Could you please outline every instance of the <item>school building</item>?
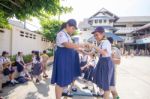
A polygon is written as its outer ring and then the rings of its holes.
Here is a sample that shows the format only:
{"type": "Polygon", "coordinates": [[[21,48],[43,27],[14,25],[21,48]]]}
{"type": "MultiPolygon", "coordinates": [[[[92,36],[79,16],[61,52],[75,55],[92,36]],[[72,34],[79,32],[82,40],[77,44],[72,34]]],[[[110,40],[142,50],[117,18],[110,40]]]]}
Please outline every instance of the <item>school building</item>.
{"type": "MultiPolygon", "coordinates": [[[[137,48],[143,49],[148,48],[148,47],[147,43],[145,48],[145,41],[137,40],[136,36],[139,34],[139,36],[145,35],[145,32],[141,33],[137,32],[137,30],[141,32],[141,31],[145,31],[143,27],[147,27],[148,28],[146,24],[150,23],[150,16],[134,16],[120,17],[116,15],[104,8],[103,8],[97,12],[92,16],[89,18],[84,19],[83,21],[79,23],[79,28],[82,32],[82,34],[87,35],[89,36],[84,39],[92,41],[95,39],[92,37],[91,36],[93,35],[89,35],[97,26],[101,26],[104,27],[106,34],[106,36],[111,36],[117,40],[117,41],[121,41],[117,43],[119,44],[118,45],[126,50],[133,49],[135,50],[137,48]],[[140,43],[139,45],[139,41],[144,43],[140,43]],[[141,29],[142,27],[142,30],[138,30],[141,29]],[[123,41],[120,40],[122,39],[123,41]],[[136,34],[135,32],[136,30],[136,34]],[[107,34],[108,33],[110,34],[107,34]]],[[[150,31],[146,30],[147,35],[150,31]]],[[[145,38],[150,40],[150,38],[145,38]]]]}
{"type": "Polygon", "coordinates": [[[2,53],[2,51],[8,51],[11,55],[15,55],[19,51],[23,52],[25,54],[30,54],[32,50],[35,50],[42,51],[46,49],[50,48],[51,43],[47,40],[46,39],[46,38],[42,36],[42,34],[31,31],[27,29],[24,29],[20,23],[14,21],[12,27],[12,29],[8,30],[10,29],[4,29],[0,28],[0,53],[2,53]]]}

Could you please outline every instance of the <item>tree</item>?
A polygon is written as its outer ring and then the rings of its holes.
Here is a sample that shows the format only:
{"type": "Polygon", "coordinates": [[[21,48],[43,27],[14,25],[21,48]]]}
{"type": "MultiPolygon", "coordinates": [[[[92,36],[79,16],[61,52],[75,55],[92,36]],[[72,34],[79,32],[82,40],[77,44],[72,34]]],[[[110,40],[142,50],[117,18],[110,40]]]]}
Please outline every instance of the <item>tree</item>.
{"type": "Polygon", "coordinates": [[[1,0],[0,3],[0,13],[3,13],[3,19],[1,20],[0,21],[4,21],[7,22],[7,19],[10,18],[15,17],[20,20],[24,20],[30,18],[32,16],[36,17],[37,16],[43,16],[43,12],[45,12],[50,15],[55,15],[60,14],[65,12],[69,12],[67,11],[72,9],[71,8],[65,7],[60,6],[60,1],[58,0],[1,0]]]}
{"type": "Polygon", "coordinates": [[[56,37],[57,31],[58,33],[63,22],[56,20],[47,20],[49,19],[41,21],[41,23],[43,31],[42,32],[45,37],[52,42],[54,42],[56,37]]]}
{"type": "Polygon", "coordinates": [[[9,24],[8,25],[8,21],[5,19],[4,15],[4,12],[2,11],[0,11],[0,28],[11,28],[9,24]]]}

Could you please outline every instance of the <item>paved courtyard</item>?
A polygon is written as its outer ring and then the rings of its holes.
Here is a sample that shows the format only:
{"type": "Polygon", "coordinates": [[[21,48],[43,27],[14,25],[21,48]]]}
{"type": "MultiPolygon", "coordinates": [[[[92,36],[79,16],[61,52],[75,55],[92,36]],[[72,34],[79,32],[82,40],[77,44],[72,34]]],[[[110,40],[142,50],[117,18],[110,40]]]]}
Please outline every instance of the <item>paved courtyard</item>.
{"type": "MultiPolygon", "coordinates": [[[[124,58],[123,56],[121,65],[117,67],[117,86],[118,92],[121,98],[122,99],[150,99],[150,61],[150,57],[130,57],[124,58]]],[[[31,81],[23,85],[18,85],[14,87],[5,87],[4,89],[4,93],[2,94],[0,94],[1,95],[5,97],[4,99],[55,99],[54,90],[54,86],[50,85],[50,78],[46,80],[42,80],[40,84],[38,84],[38,85],[32,82],[31,81]]],[[[89,97],[75,97],[72,99],[93,99],[95,98],[89,97]]],[[[51,69],[48,71],[50,75],[51,73],[51,69]]]]}

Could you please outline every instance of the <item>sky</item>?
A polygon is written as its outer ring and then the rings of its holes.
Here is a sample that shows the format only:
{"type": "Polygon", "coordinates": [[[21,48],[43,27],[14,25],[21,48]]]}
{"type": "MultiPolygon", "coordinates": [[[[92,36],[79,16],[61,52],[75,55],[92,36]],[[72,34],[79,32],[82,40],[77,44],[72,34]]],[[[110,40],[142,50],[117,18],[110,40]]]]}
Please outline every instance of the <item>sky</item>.
{"type": "MultiPolygon", "coordinates": [[[[97,12],[101,9],[104,8],[108,10],[118,16],[150,16],[150,0],[60,0],[62,6],[70,7],[70,5],[73,9],[73,11],[72,12],[68,14],[64,14],[60,16],[60,19],[64,21],[68,21],[67,20],[72,18],[77,20],[78,24],[81,20],[82,22],[84,18],[88,18],[97,12]]],[[[28,24],[27,27],[33,31],[39,29],[40,27],[39,21],[36,19],[35,18],[33,22],[34,26],[28,24]]],[[[56,17],[57,19],[59,18],[57,17],[56,17]]]]}
{"type": "Polygon", "coordinates": [[[61,3],[61,5],[66,6],[70,6],[74,9],[73,10],[71,13],[63,15],[60,16],[61,20],[65,20],[65,21],[71,18],[73,18],[77,20],[79,22],[83,20],[84,18],[88,18],[97,12],[102,8],[104,8],[110,11],[118,16],[150,16],[150,0],[62,0],[61,3]]]}

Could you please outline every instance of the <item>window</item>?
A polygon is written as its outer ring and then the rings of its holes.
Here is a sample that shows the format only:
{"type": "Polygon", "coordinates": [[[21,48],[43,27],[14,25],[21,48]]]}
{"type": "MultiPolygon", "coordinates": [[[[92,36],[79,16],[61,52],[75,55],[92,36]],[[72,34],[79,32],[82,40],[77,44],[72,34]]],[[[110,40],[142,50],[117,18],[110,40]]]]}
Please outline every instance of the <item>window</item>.
{"type": "Polygon", "coordinates": [[[30,38],[32,38],[32,34],[30,34],[30,38]]]}
{"type": "Polygon", "coordinates": [[[133,27],[140,27],[144,25],[145,24],[134,24],[133,27]]]}
{"type": "Polygon", "coordinates": [[[98,22],[98,20],[95,20],[95,24],[99,23],[98,22]]]}
{"type": "Polygon", "coordinates": [[[36,35],[33,35],[33,39],[36,39],[36,35]]]}
{"type": "Polygon", "coordinates": [[[106,21],[108,20],[104,20],[104,23],[108,22],[106,21]]]}
{"type": "Polygon", "coordinates": [[[26,39],[27,38],[29,37],[29,33],[26,32],[25,35],[26,39]]]}
{"type": "Polygon", "coordinates": [[[114,25],[114,27],[126,27],[126,25],[114,25]]]}
{"type": "Polygon", "coordinates": [[[20,31],[20,36],[23,37],[24,37],[24,32],[22,31],[20,31]]]}
{"type": "Polygon", "coordinates": [[[109,23],[113,23],[113,20],[109,20],[109,23]]]}
{"type": "Polygon", "coordinates": [[[99,20],[99,23],[102,23],[102,20],[99,20]]]}

